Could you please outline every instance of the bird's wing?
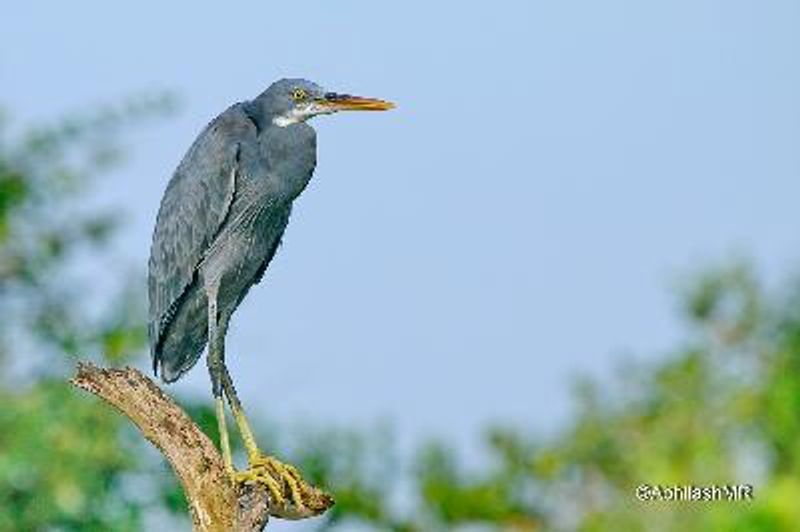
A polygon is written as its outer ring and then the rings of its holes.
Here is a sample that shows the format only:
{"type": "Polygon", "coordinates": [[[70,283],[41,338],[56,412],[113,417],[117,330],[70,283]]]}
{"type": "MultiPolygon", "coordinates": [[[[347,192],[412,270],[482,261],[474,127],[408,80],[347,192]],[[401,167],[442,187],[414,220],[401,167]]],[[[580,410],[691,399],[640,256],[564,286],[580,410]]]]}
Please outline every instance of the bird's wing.
{"type": "Polygon", "coordinates": [[[234,106],[211,122],[193,144],[170,180],[161,203],[154,232],[149,265],[149,332],[151,353],[155,358],[157,345],[185,290],[193,281],[197,267],[226,219],[236,191],[237,174],[240,170],[241,143],[250,141],[256,135],[255,126],[240,109],[234,106]]]}

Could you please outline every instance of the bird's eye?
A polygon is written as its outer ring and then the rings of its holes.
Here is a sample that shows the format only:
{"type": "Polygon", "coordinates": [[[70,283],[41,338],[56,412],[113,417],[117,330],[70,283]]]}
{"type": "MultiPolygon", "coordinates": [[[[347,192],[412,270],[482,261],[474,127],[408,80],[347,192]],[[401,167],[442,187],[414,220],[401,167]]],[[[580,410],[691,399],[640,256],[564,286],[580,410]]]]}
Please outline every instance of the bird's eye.
{"type": "Polygon", "coordinates": [[[292,98],[296,101],[301,101],[305,99],[306,99],[307,95],[306,91],[302,89],[298,88],[297,88],[292,91],[292,98]]]}

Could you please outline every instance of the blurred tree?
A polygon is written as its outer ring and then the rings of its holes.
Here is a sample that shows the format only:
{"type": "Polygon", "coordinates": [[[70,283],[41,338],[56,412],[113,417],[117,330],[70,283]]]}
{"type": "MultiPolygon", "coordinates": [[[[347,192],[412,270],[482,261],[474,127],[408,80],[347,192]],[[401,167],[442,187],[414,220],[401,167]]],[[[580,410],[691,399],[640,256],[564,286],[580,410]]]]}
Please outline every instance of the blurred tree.
{"type": "Polygon", "coordinates": [[[90,290],[93,260],[102,252],[116,228],[116,218],[109,212],[86,212],[86,193],[94,177],[111,169],[119,161],[118,132],[133,121],[166,112],[173,106],[169,97],[142,98],[86,117],[67,118],[57,125],[16,135],[13,142],[7,138],[8,123],[0,122],[0,333],[0,530],[141,530],[144,509],[152,503],[127,485],[137,481],[132,472],[142,467],[146,454],[123,420],[105,406],[81,396],[68,386],[65,379],[78,355],[110,363],[124,362],[142,349],[144,337],[140,295],[133,297],[124,285],[117,296],[104,301],[90,290]],[[106,311],[93,312],[105,302],[106,311]]]}
{"type": "Polygon", "coordinates": [[[419,451],[410,480],[416,499],[413,512],[392,512],[389,508],[384,478],[347,478],[332,467],[324,470],[322,482],[332,486],[355,486],[323,528],[347,530],[356,522],[367,523],[368,530],[481,530],[512,531],[552,530],[609,531],[791,531],[800,530],[800,339],[800,282],[788,281],[774,296],[762,289],[750,266],[734,262],[693,277],[681,297],[688,328],[686,339],[677,349],[648,363],[625,360],[615,381],[601,384],[585,379],[575,388],[576,412],[563,429],[549,438],[533,438],[510,428],[489,430],[486,439],[490,465],[479,471],[462,466],[444,444],[433,444],[419,451]],[[677,502],[637,499],[637,486],[731,485],[742,483],[754,486],[753,501],[677,502]]]}

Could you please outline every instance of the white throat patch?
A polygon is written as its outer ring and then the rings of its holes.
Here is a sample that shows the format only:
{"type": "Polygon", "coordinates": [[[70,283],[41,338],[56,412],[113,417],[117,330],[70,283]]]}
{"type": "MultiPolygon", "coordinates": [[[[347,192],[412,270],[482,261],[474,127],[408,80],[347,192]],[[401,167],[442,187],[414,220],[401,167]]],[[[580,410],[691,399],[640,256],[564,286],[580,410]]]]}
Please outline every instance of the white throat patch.
{"type": "Polygon", "coordinates": [[[273,123],[280,127],[284,127],[304,121],[313,116],[312,108],[299,108],[295,107],[283,115],[280,115],[273,118],[273,123]]]}
{"type": "Polygon", "coordinates": [[[330,114],[336,111],[334,108],[320,105],[314,102],[309,102],[306,104],[295,107],[284,114],[274,117],[272,123],[279,127],[286,127],[290,125],[305,121],[318,115],[330,114]]]}
{"type": "Polygon", "coordinates": [[[273,119],[273,123],[279,127],[286,127],[292,124],[298,123],[300,121],[299,117],[291,116],[279,115],[281,116],[277,116],[273,119]]]}

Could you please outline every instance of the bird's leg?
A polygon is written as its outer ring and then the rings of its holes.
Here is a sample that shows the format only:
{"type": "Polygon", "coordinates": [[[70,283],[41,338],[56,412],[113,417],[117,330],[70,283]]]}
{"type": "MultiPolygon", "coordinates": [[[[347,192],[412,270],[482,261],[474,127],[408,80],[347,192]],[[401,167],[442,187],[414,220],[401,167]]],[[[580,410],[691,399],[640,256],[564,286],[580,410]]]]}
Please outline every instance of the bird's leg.
{"type": "Polygon", "coordinates": [[[241,435],[248,457],[249,466],[248,470],[237,474],[237,480],[241,482],[260,481],[267,484],[276,505],[284,506],[285,500],[281,486],[275,479],[279,479],[288,489],[291,501],[295,511],[302,511],[304,506],[300,485],[303,481],[298,471],[293,465],[285,464],[271,456],[263,455],[258,448],[251,428],[247,420],[233,383],[226,366],[223,364],[222,384],[241,435]]]}
{"type": "Polygon", "coordinates": [[[235,420],[238,426],[248,457],[249,461],[251,461],[261,454],[257,446],[253,432],[243,412],[243,409],[231,377],[227,367],[228,366],[224,366],[222,376],[222,386],[231,408],[235,420]]]}
{"type": "Polygon", "coordinates": [[[209,290],[208,295],[208,324],[209,350],[207,360],[215,403],[216,414],[220,439],[220,445],[225,466],[229,473],[233,474],[234,470],[225,415],[222,382],[224,370],[224,338],[219,334],[216,290],[209,290]]]}
{"type": "Polygon", "coordinates": [[[275,458],[262,455],[258,448],[251,428],[245,416],[239,399],[224,360],[224,340],[230,316],[229,312],[218,313],[216,307],[216,297],[211,297],[213,291],[209,293],[209,366],[216,403],[223,459],[235,482],[260,482],[266,485],[270,492],[273,505],[277,507],[286,507],[286,500],[283,487],[287,486],[294,512],[302,512],[304,508],[301,492],[298,483],[302,481],[298,472],[293,466],[283,464],[275,458]],[[236,471],[233,467],[229,442],[225,422],[224,404],[222,398],[223,391],[227,397],[240,432],[248,455],[249,467],[246,471],[236,471]]]}
{"type": "Polygon", "coordinates": [[[232,456],[227,429],[225,417],[224,402],[222,396],[215,396],[215,403],[216,415],[218,423],[218,428],[220,439],[220,443],[224,464],[229,474],[233,474],[235,470],[233,465],[232,456]]]}

